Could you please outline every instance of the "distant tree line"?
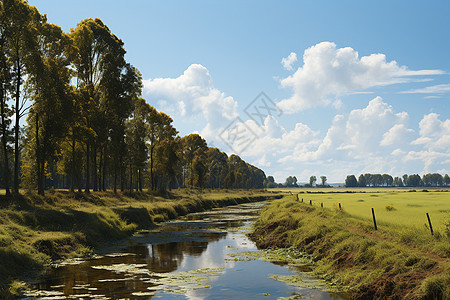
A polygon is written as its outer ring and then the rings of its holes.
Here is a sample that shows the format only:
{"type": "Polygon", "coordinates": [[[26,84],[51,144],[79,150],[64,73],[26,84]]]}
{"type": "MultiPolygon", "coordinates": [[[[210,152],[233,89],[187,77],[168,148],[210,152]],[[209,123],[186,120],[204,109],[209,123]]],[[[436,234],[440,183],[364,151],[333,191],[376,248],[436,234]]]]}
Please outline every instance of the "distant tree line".
{"type": "Polygon", "coordinates": [[[421,177],[417,174],[409,175],[405,174],[401,177],[393,177],[388,174],[371,174],[362,174],[356,179],[355,175],[349,175],[346,177],[345,184],[346,187],[419,187],[423,186],[428,187],[450,186],[450,178],[448,174],[442,175],[438,173],[432,173],[426,174],[421,177]]]}
{"type": "Polygon", "coordinates": [[[46,17],[24,0],[1,0],[0,6],[0,143],[1,184],[7,194],[19,192],[19,187],[35,189],[42,195],[47,188],[52,187],[89,192],[110,189],[117,190],[141,190],[145,187],[154,190],[186,186],[218,188],[260,188],[266,186],[267,180],[263,171],[247,163],[236,155],[229,156],[215,148],[208,147],[206,141],[196,133],[181,138],[172,123],[172,118],[163,112],[159,112],[142,98],[142,76],[138,70],[125,60],[124,44],[100,19],[85,19],[67,34],[58,26],[47,22],[46,17]]]}
{"type": "Polygon", "coordinates": [[[317,180],[317,176],[311,176],[309,179],[309,183],[303,184],[304,185],[299,185],[296,176],[288,176],[285,181],[284,183],[276,183],[274,180],[273,176],[268,176],[266,181],[265,182],[265,187],[270,188],[274,188],[279,187],[277,188],[290,187],[311,187],[315,186],[320,187],[330,187],[327,183],[327,177],[325,176],[320,176],[321,182],[322,183],[314,185],[317,180]]]}

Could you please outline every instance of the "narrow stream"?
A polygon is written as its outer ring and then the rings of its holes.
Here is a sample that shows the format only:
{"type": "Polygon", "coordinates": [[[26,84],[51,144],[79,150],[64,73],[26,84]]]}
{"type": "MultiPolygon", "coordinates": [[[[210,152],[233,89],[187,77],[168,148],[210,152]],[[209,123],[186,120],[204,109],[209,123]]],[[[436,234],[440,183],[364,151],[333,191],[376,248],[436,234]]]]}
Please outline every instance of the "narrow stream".
{"type": "Polygon", "coordinates": [[[104,250],[104,254],[86,261],[73,260],[63,263],[53,268],[30,285],[34,288],[24,299],[208,299],[276,299],[280,297],[291,297],[288,299],[342,299],[338,296],[323,291],[325,285],[312,278],[308,269],[273,263],[258,259],[243,259],[235,253],[259,253],[255,245],[245,235],[264,203],[259,202],[234,206],[201,213],[191,214],[177,220],[165,223],[158,230],[134,236],[119,244],[104,250]],[[276,279],[288,275],[301,275],[306,286],[293,286],[276,279]]]}

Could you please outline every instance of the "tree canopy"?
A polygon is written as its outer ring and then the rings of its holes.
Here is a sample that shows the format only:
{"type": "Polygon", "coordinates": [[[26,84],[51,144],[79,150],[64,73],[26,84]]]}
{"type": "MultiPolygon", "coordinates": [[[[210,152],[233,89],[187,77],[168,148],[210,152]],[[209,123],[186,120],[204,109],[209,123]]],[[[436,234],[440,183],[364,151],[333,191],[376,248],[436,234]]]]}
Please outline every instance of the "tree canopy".
{"type": "Polygon", "coordinates": [[[230,156],[216,148],[209,147],[204,139],[196,133],[180,138],[170,116],[157,110],[146,100],[142,98],[142,77],[139,70],[126,61],[124,43],[99,19],[84,19],[67,34],[58,26],[47,22],[46,17],[24,0],[2,0],[0,4],[0,144],[1,184],[9,195],[11,186],[15,193],[19,193],[19,186],[37,190],[40,195],[51,187],[89,192],[110,188],[114,190],[141,190],[145,187],[152,190],[162,190],[179,187],[214,188],[264,188],[267,179],[263,171],[245,162],[237,155],[230,156]],[[21,127],[20,119],[26,116],[26,125],[21,127]]]}

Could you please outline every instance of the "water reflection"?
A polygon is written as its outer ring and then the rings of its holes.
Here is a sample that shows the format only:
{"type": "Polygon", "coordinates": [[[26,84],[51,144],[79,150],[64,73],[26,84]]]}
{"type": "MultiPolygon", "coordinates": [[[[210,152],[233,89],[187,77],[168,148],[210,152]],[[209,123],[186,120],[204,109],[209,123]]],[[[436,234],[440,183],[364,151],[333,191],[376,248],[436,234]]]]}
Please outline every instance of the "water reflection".
{"type": "Polygon", "coordinates": [[[80,264],[63,266],[52,270],[38,280],[34,287],[41,293],[34,294],[35,298],[51,299],[76,298],[115,299],[125,298],[134,299],[150,299],[156,294],[158,298],[169,299],[177,298],[202,299],[260,299],[265,293],[274,298],[299,293],[318,299],[330,299],[329,294],[316,290],[296,288],[269,278],[269,274],[291,275],[296,273],[293,269],[261,261],[236,261],[230,258],[228,254],[241,251],[256,250],[255,244],[247,238],[243,230],[249,227],[262,204],[250,204],[228,208],[207,213],[192,214],[173,222],[169,222],[157,231],[129,238],[124,244],[116,246],[115,252],[80,264]],[[176,294],[178,285],[183,287],[177,290],[183,294],[176,294]],[[180,278],[177,274],[183,274],[180,278]]]}

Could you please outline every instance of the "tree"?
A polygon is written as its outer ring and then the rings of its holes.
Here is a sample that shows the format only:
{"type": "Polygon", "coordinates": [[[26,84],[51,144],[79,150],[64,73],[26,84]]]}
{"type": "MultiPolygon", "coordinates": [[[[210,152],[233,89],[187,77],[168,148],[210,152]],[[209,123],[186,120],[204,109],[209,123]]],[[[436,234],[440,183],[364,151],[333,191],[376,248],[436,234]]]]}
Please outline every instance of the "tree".
{"type": "Polygon", "coordinates": [[[276,184],[273,176],[268,176],[266,180],[266,185],[264,185],[268,188],[273,188],[277,187],[277,184],[276,184]]]}
{"type": "Polygon", "coordinates": [[[311,187],[312,187],[317,180],[316,176],[311,176],[310,179],[309,183],[311,187]]]}
{"type": "MultiPolygon", "coordinates": [[[[89,193],[91,182],[91,160],[93,164],[94,187],[96,185],[97,167],[97,153],[99,146],[99,134],[110,130],[113,155],[115,182],[116,186],[119,171],[122,175],[123,161],[125,120],[131,112],[131,100],[139,91],[141,84],[139,80],[139,76],[133,68],[125,62],[124,55],[123,42],[110,32],[109,28],[99,19],[85,19],[79,23],[77,27],[70,34],[78,51],[74,57],[73,62],[76,71],[77,85],[80,97],[84,125],[87,129],[84,137],[86,166],[85,177],[85,191],[89,193]],[[110,122],[95,122],[102,119],[110,122]]],[[[121,177],[121,182],[123,187],[123,175],[121,177]]]]}
{"type": "Polygon", "coordinates": [[[357,187],[358,185],[356,178],[354,175],[348,175],[345,181],[345,186],[348,187],[357,187]]]}
{"type": "Polygon", "coordinates": [[[37,54],[37,40],[36,36],[37,28],[41,22],[45,22],[45,17],[41,16],[36,8],[29,6],[25,1],[19,0],[4,0],[2,3],[2,24],[8,24],[3,29],[3,53],[10,62],[12,83],[14,102],[13,110],[15,115],[14,134],[14,168],[13,189],[15,193],[19,193],[19,171],[20,151],[19,147],[20,131],[20,120],[25,114],[28,108],[26,105],[27,100],[23,95],[22,86],[25,78],[32,70],[31,64],[33,55],[37,54]]]}
{"type": "Polygon", "coordinates": [[[449,186],[450,184],[450,178],[448,174],[445,174],[443,178],[443,183],[447,186],[449,186]]]}
{"type": "Polygon", "coordinates": [[[196,156],[201,155],[206,152],[207,146],[206,142],[200,135],[196,134],[191,134],[181,138],[182,148],[182,152],[186,169],[188,172],[188,177],[190,182],[190,186],[194,186],[194,183],[196,175],[196,170],[194,167],[194,160],[196,156]]]}
{"type": "Polygon", "coordinates": [[[131,118],[126,123],[126,130],[125,130],[128,153],[130,164],[130,189],[132,189],[133,183],[133,175],[134,169],[137,173],[136,179],[137,183],[137,189],[142,192],[142,177],[143,169],[145,168],[148,157],[148,151],[146,143],[148,137],[146,120],[149,106],[144,99],[139,98],[134,101],[134,109],[131,118]]]}
{"type": "Polygon", "coordinates": [[[409,175],[407,180],[408,184],[408,186],[415,187],[417,187],[421,185],[422,183],[421,177],[417,174],[413,174],[415,175],[409,175]]]}
{"type": "Polygon", "coordinates": [[[366,187],[367,185],[366,180],[366,176],[365,176],[362,174],[361,174],[358,179],[358,186],[361,187],[366,187]]]}
{"type": "Polygon", "coordinates": [[[288,187],[296,187],[297,185],[297,178],[294,176],[288,176],[290,177],[286,178],[285,186],[288,187]]]}
{"type": "Polygon", "coordinates": [[[322,186],[326,186],[327,177],[325,176],[320,176],[321,180],[322,186]]]}
{"type": "Polygon", "coordinates": [[[28,126],[26,132],[28,137],[27,150],[27,160],[24,160],[23,169],[28,171],[23,173],[25,181],[37,186],[38,194],[44,195],[46,167],[49,163],[54,162],[59,152],[61,142],[67,131],[67,116],[70,115],[71,103],[69,86],[71,77],[71,73],[68,67],[69,61],[66,55],[69,43],[69,37],[57,26],[46,22],[39,25],[37,37],[39,47],[35,53],[28,69],[34,68],[27,80],[28,97],[34,101],[27,119],[28,126]]]}
{"type": "Polygon", "coordinates": [[[398,187],[402,187],[404,186],[403,183],[402,179],[399,177],[394,177],[393,181],[393,185],[398,187]]]}
{"type": "Polygon", "coordinates": [[[406,186],[408,186],[408,175],[406,174],[405,173],[402,177],[403,181],[403,185],[406,186]]]}
{"type": "Polygon", "coordinates": [[[382,178],[383,185],[390,186],[392,186],[393,180],[392,176],[388,174],[384,174],[383,173],[382,178]]]}
{"type": "Polygon", "coordinates": [[[10,149],[9,144],[12,139],[12,133],[10,129],[12,111],[8,105],[8,94],[10,95],[13,93],[12,76],[11,72],[12,68],[11,62],[6,55],[6,44],[8,33],[10,29],[10,21],[4,7],[3,2],[0,2],[0,108],[1,120],[0,118],[1,126],[1,143],[2,145],[1,150],[0,165],[3,171],[3,183],[7,197],[10,193],[10,176],[9,157],[10,149]]]}
{"type": "Polygon", "coordinates": [[[209,187],[212,188],[220,188],[223,184],[224,177],[227,173],[228,169],[227,162],[228,156],[223,152],[216,148],[209,148],[207,152],[208,161],[207,163],[208,167],[209,187]]]}

